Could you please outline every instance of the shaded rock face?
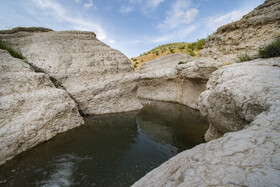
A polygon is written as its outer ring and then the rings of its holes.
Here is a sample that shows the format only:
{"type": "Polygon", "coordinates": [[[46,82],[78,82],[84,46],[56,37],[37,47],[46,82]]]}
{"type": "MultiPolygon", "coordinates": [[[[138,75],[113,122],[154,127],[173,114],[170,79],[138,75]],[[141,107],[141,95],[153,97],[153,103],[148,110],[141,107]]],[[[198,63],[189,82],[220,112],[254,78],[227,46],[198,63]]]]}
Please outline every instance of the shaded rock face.
{"type": "Polygon", "coordinates": [[[240,20],[223,26],[217,29],[217,32],[206,40],[205,48],[200,53],[201,56],[207,57],[211,57],[215,59],[220,59],[224,61],[228,61],[232,62],[237,61],[238,55],[246,53],[250,55],[256,55],[259,48],[270,43],[275,40],[278,35],[279,37],[280,27],[280,0],[268,0],[264,3],[253,10],[253,11],[246,15],[240,20]]]}
{"type": "Polygon", "coordinates": [[[75,103],[64,90],[55,88],[55,87],[47,75],[43,73],[35,73],[32,67],[31,67],[22,60],[14,58],[6,51],[0,49],[0,140],[0,164],[12,158],[16,155],[44,141],[48,140],[57,134],[68,130],[83,124],[83,120],[79,113],[75,103]]]}
{"type": "MultiPolygon", "coordinates": [[[[149,173],[132,186],[278,186],[280,182],[280,148],[280,70],[279,66],[280,62],[280,58],[274,58],[272,59],[259,59],[254,61],[226,66],[216,71],[210,79],[207,85],[207,90],[203,92],[199,99],[199,105],[201,112],[209,118],[212,125],[212,131],[221,134],[228,132],[223,137],[211,141],[205,144],[201,144],[192,149],[183,152],[174,157],[149,173]],[[241,130],[237,132],[229,132],[229,131],[241,130]]],[[[217,138],[217,136],[210,134],[209,139],[217,138]]]]}
{"type": "Polygon", "coordinates": [[[165,101],[175,102],[186,105],[192,108],[197,109],[197,99],[201,93],[205,90],[206,82],[210,76],[212,72],[218,68],[218,64],[209,58],[199,59],[195,59],[188,55],[180,53],[176,53],[159,58],[155,60],[150,61],[142,65],[139,71],[137,71],[140,80],[138,84],[137,96],[141,98],[165,101]],[[186,63],[184,64],[178,64],[180,63],[186,63]]]}
{"type": "Polygon", "coordinates": [[[94,33],[90,32],[72,31],[63,31],[61,32],[55,32],[33,33],[21,32],[13,34],[1,34],[0,39],[15,49],[19,50],[28,60],[28,62],[38,69],[47,73],[58,87],[64,88],[76,102],[81,113],[86,114],[99,114],[121,112],[134,110],[142,108],[140,101],[136,98],[136,81],[137,77],[134,74],[133,68],[128,58],[118,51],[111,48],[97,39],[94,33]]]}

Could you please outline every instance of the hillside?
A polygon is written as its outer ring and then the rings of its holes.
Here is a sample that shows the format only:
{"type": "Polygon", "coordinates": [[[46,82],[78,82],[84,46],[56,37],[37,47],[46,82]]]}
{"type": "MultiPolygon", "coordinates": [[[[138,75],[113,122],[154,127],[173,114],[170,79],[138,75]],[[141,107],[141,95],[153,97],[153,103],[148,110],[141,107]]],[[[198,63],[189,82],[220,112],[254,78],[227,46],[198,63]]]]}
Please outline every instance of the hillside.
{"type": "Polygon", "coordinates": [[[199,55],[200,50],[204,48],[205,43],[205,39],[199,39],[201,40],[197,40],[197,42],[189,43],[183,42],[164,44],[166,45],[161,45],[149,51],[144,53],[137,57],[131,58],[131,62],[135,69],[138,69],[141,65],[142,64],[148,61],[156,59],[160,57],[165,56],[169,54],[176,53],[184,53],[190,55],[194,57],[198,57],[199,55]]]}

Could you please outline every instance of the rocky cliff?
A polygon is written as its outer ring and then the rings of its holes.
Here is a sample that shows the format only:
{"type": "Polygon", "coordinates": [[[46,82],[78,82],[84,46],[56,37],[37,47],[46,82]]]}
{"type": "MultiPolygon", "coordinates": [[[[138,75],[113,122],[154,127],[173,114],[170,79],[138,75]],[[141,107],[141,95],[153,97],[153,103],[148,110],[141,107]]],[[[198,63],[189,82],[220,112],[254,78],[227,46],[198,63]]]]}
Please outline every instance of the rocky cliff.
{"type": "Polygon", "coordinates": [[[268,0],[239,21],[220,27],[215,34],[207,39],[205,49],[199,54],[203,57],[193,60],[189,60],[186,64],[176,66],[177,73],[184,77],[209,79],[205,90],[198,98],[198,107],[203,115],[207,116],[210,126],[205,136],[208,143],[199,145],[192,149],[185,151],[171,159],[149,173],[132,186],[279,186],[280,166],[280,127],[280,58],[260,59],[249,62],[226,65],[237,61],[238,55],[246,53],[250,55],[256,55],[259,48],[275,40],[280,31],[280,0],[268,0]],[[202,68],[206,63],[208,67],[202,68]]]}
{"type": "Polygon", "coordinates": [[[28,62],[33,66],[49,75],[58,87],[65,89],[75,101],[82,114],[99,114],[121,112],[140,109],[142,106],[136,96],[136,83],[133,68],[128,58],[118,51],[113,49],[96,39],[96,35],[92,32],[71,31],[51,32],[32,33],[28,32],[19,32],[11,34],[0,34],[0,40],[9,45],[13,48],[21,52],[23,56],[27,58],[28,62]]]}
{"type": "Polygon", "coordinates": [[[238,60],[238,55],[245,54],[252,55],[256,55],[258,51],[258,48],[268,44],[272,42],[279,35],[280,31],[280,0],[266,0],[265,3],[257,7],[253,11],[246,15],[240,20],[223,26],[217,29],[217,32],[213,34],[213,35],[206,39],[205,48],[200,52],[200,56],[207,57],[211,57],[215,59],[219,59],[222,61],[227,61],[234,62],[238,60]]]}
{"type": "Polygon", "coordinates": [[[199,145],[192,149],[185,151],[166,162],[159,167],[149,173],[132,186],[278,186],[280,182],[280,148],[280,76],[280,57],[267,60],[259,59],[254,61],[224,67],[216,71],[210,79],[207,85],[207,90],[203,92],[199,99],[199,104],[201,112],[209,118],[212,127],[207,134],[207,138],[211,139],[219,137],[223,133],[228,132],[222,137],[204,144],[199,145]],[[239,130],[238,132],[229,132],[239,130]]]}
{"type": "Polygon", "coordinates": [[[68,130],[83,124],[83,120],[79,113],[75,103],[64,90],[58,89],[55,87],[47,75],[43,73],[35,73],[32,67],[31,67],[22,60],[14,58],[6,51],[0,49],[0,164],[12,158],[16,155],[44,141],[48,140],[57,134],[68,130]]]}
{"type": "Polygon", "coordinates": [[[205,89],[207,80],[208,80],[212,72],[222,65],[221,64],[209,58],[195,59],[188,55],[181,53],[175,53],[144,63],[141,67],[137,72],[140,80],[138,84],[137,96],[141,98],[165,101],[175,102],[186,105],[192,108],[197,109],[197,100],[199,96],[205,89]]]}

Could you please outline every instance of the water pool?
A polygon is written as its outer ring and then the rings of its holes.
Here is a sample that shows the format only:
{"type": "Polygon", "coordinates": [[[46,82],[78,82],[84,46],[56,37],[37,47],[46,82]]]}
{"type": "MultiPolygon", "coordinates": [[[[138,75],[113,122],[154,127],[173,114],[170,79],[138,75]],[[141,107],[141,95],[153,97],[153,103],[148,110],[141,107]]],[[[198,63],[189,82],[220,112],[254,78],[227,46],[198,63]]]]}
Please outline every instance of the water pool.
{"type": "Polygon", "coordinates": [[[203,137],[208,127],[208,122],[201,116],[199,112],[182,105],[172,103],[155,101],[143,101],[144,107],[142,110],[134,112],[105,115],[95,116],[85,116],[85,125],[57,136],[51,140],[41,144],[19,155],[12,160],[0,167],[0,186],[129,186],[138,180],[147,173],[167,160],[182,151],[204,142],[203,137]]]}

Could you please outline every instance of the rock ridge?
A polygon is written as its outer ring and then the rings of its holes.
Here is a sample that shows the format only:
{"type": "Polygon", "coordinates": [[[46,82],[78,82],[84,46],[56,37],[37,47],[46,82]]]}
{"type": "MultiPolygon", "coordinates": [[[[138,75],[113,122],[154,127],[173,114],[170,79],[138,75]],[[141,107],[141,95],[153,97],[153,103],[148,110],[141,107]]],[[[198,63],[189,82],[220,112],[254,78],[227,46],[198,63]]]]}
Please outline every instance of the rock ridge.
{"type": "Polygon", "coordinates": [[[265,46],[273,41],[278,37],[280,30],[280,0],[269,0],[264,3],[256,8],[251,12],[244,16],[241,20],[222,26],[218,28],[216,33],[206,39],[205,45],[205,49],[200,52],[200,56],[207,57],[213,57],[214,59],[218,59],[225,62],[234,62],[238,61],[238,56],[243,54],[247,54],[253,56],[257,54],[259,47],[265,46]]]}
{"type": "Polygon", "coordinates": [[[142,106],[136,95],[137,84],[136,83],[137,78],[134,74],[133,68],[128,58],[118,51],[110,47],[97,39],[95,33],[83,31],[58,31],[60,32],[50,31],[52,32],[32,33],[21,32],[13,34],[0,34],[0,39],[23,54],[31,65],[38,68],[49,75],[56,85],[65,89],[75,101],[82,114],[100,114],[122,112],[140,109],[142,106]]]}

